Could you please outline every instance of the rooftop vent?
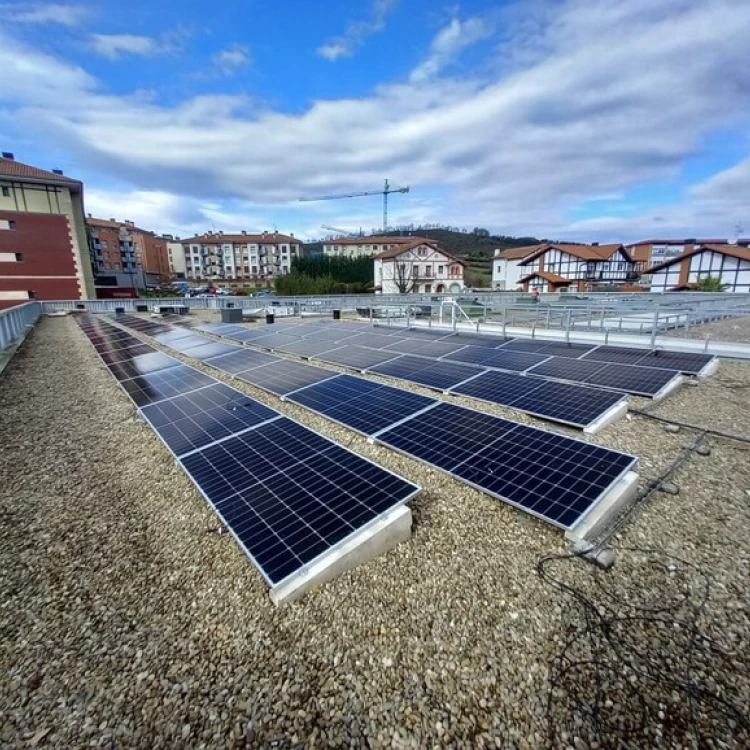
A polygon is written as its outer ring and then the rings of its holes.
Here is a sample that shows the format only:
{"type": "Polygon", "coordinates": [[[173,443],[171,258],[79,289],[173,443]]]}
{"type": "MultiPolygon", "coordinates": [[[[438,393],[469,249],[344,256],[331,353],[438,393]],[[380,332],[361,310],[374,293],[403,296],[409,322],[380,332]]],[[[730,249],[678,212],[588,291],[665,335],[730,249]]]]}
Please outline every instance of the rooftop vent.
{"type": "Polygon", "coordinates": [[[63,175],[63,170],[58,168],[55,168],[51,171],[55,174],[59,175],[63,175]]]}
{"type": "Polygon", "coordinates": [[[4,158],[10,160],[14,160],[15,158],[14,153],[12,152],[3,151],[2,154],[2,158],[4,158]]]}
{"type": "Polygon", "coordinates": [[[116,219],[114,217],[110,217],[109,221],[114,222],[116,222],[116,219]]]}

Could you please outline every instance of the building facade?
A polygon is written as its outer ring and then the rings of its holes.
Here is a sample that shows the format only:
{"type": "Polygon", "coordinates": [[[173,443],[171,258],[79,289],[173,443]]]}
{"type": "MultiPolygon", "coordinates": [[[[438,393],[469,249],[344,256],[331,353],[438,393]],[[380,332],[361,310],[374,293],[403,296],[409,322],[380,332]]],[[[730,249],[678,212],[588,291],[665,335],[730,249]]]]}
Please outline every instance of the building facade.
{"type": "Polygon", "coordinates": [[[546,243],[535,247],[531,253],[518,264],[525,274],[519,281],[524,291],[537,290],[544,293],[593,290],[599,287],[632,283],[637,277],[633,261],[622,244],[596,245],[581,245],[557,243],[546,243]]]}
{"type": "Polygon", "coordinates": [[[653,266],[658,265],[691,252],[701,245],[712,244],[720,245],[727,244],[737,244],[747,246],[750,242],[750,238],[742,238],[732,241],[726,238],[701,239],[689,238],[687,239],[666,239],[644,240],[626,246],[627,251],[633,260],[637,271],[644,273],[653,266]]]}
{"type": "Polygon", "coordinates": [[[226,234],[222,232],[192,237],[181,241],[185,262],[185,278],[194,281],[217,282],[249,281],[257,284],[269,285],[280,276],[290,272],[293,259],[302,254],[302,243],[293,236],[273,233],[250,234],[244,231],[239,234],[226,234]]]}
{"type": "Polygon", "coordinates": [[[519,288],[521,279],[528,271],[520,264],[540,246],[518,248],[511,248],[503,250],[496,250],[492,262],[492,290],[506,290],[511,291],[519,288]]]}
{"type": "Polygon", "coordinates": [[[396,247],[410,245],[416,240],[423,238],[413,237],[370,236],[354,238],[342,238],[323,241],[323,255],[331,257],[373,257],[396,247]]]}
{"type": "Polygon", "coordinates": [[[164,240],[166,241],[167,253],[170,275],[174,279],[185,279],[185,254],[184,249],[179,237],[174,237],[171,235],[164,235],[164,240]]]}
{"type": "Polygon", "coordinates": [[[651,292],[661,292],[687,290],[695,287],[701,280],[709,277],[718,278],[727,292],[742,293],[750,293],[750,247],[731,244],[712,244],[706,243],[698,246],[690,251],[648,269],[648,273],[651,277],[651,292]]]}
{"type": "Polygon", "coordinates": [[[3,152],[0,158],[0,308],[15,305],[29,300],[86,299],[94,297],[93,273],[85,230],[82,182],[65,177],[60,170],[47,171],[16,161],[13,153],[3,152]]]}
{"type": "Polygon", "coordinates": [[[147,285],[144,280],[147,274],[155,274],[164,282],[171,277],[167,248],[167,240],[157,236],[152,232],[139,228],[131,220],[118,221],[114,218],[106,219],[98,219],[89,215],[86,219],[91,254],[97,274],[105,275],[119,272],[130,274],[136,287],[143,288],[147,285]]]}
{"type": "Polygon", "coordinates": [[[417,239],[410,244],[400,244],[381,253],[374,258],[374,279],[376,293],[393,294],[417,293],[456,294],[463,291],[465,263],[444,250],[436,243],[430,240],[417,239]]]}

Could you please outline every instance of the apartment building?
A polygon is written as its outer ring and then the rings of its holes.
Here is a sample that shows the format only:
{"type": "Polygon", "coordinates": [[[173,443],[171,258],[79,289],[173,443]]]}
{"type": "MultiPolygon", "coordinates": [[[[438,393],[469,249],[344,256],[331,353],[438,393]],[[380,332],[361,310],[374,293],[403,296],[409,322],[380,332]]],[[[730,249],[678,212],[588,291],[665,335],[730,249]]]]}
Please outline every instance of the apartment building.
{"type": "Polygon", "coordinates": [[[621,285],[633,282],[637,277],[632,259],[622,244],[614,244],[600,245],[596,243],[590,245],[561,243],[544,243],[536,246],[530,246],[528,255],[519,262],[519,266],[525,273],[518,282],[525,292],[535,290],[545,293],[591,290],[603,286],[621,285]]]}
{"type": "Polygon", "coordinates": [[[423,238],[411,236],[407,237],[375,236],[367,236],[369,237],[341,238],[323,241],[323,256],[348,257],[352,258],[365,256],[371,257],[400,246],[410,245],[415,241],[423,238]]]}
{"type": "Polygon", "coordinates": [[[744,240],[745,245],[721,243],[703,243],[680,255],[669,259],[648,269],[647,273],[651,278],[651,292],[659,292],[689,290],[693,288],[703,279],[709,277],[718,278],[725,291],[736,293],[750,293],[750,249],[748,240],[744,240]]]}
{"type": "Polygon", "coordinates": [[[89,215],[86,220],[92,258],[98,274],[106,274],[114,272],[124,272],[132,275],[136,285],[141,287],[146,284],[136,282],[144,279],[146,274],[155,274],[161,279],[166,280],[171,277],[167,248],[167,239],[156,236],[153,232],[139,228],[131,220],[118,221],[114,218],[106,219],[98,219],[89,215]]]}
{"type": "Polygon", "coordinates": [[[174,279],[185,279],[185,253],[179,236],[164,235],[163,239],[166,241],[168,261],[170,276],[174,279]]]}
{"type": "Polygon", "coordinates": [[[278,277],[290,271],[293,258],[301,256],[303,244],[292,235],[266,232],[253,235],[244,231],[238,234],[210,233],[182,240],[186,279],[197,281],[251,281],[257,284],[271,284],[278,277]]]}
{"type": "Polygon", "coordinates": [[[464,288],[464,277],[465,263],[444,250],[435,241],[413,238],[409,245],[400,243],[374,257],[374,276],[376,293],[388,294],[421,293],[460,293],[464,288]]]}
{"type": "Polygon", "coordinates": [[[59,170],[48,171],[17,161],[13,153],[3,151],[0,160],[0,309],[30,300],[85,299],[94,297],[94,283],[84,220],[83,183],[67,177],[59,170]]]}

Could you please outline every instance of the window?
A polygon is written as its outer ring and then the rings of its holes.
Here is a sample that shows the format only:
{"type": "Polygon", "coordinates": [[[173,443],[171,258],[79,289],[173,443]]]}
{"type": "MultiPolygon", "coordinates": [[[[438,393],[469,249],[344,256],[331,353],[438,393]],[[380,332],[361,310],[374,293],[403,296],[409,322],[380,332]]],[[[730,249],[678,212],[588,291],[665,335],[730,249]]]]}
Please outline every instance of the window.
{"type": "Polygon", "coordinates": [[[425,268],[425,274],[428,278],[432,276],[432,266],[431,264],[427,264],[425,268]]]}
{"type": "Polygon", "coordinates": [[[424,289],[425,293],[430,293],[432,290],[432,285],[430,284],[425,284],[425,285],[424,289]]]}
{"type": "Polygon", "coordinates": [[[10,190],[8,187],[4,186],[2,188],[2,196],[5,197],[10,197],[10,190]]]}
{"type": "Polygon", "coordinates": [[[16,262],[22,262],[23,258],[23,257],[22,253],[18,252],[19,253],[15,253],[15,258],[16,262]]]}
{"type": "Polygon", "coordinates": [[[443,275],[444,271],[444,266],[440,265],[439,267],[438,265],[438,275],[443,275]]]}
{"type": "Polygon", "coordinates": [[[16,228],[16,222],[13,220],[0,220],[0,230],[12,230],[16,228]]]}
{"type": "Polygon", "coordinates": [[[418,249],[418,256],[422,257],[426,256],[427,252],[427,250],[424,246],[420,246],[418,249]]]}
{"type": "Polygon", "coordinates": [[[36,299],[36,291],[32,290],[29,290],[28,293],[28,299],[36,299]]]}

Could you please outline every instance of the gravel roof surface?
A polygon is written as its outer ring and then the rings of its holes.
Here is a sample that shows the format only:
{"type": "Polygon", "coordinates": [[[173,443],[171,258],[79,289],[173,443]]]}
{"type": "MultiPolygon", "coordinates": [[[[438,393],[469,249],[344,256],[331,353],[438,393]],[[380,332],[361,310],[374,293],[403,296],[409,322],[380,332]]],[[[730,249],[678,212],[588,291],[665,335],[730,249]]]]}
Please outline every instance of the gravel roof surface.
{"type": "MultiPolygon", "coordinates": [[[[243,383],[226,379],[232,385],[424,486],[424,492],[411,504],[415,520],[413,540],[313,591],[299,603],[275,609],[259,574],[228,535],[215,534],[216,517],[147,425],[135,420],[133,407],[71,318],[41,319],[0,380],[0,747],[377,747],[585,747],[617,745],[615,729],[602,735],[572,699],[593,683],[589,674],[560,677],[554,658],[567,635],[584,622],[581,605],[537,574],[538,559],[569,548],[560,532],[450,478],[243,383]],[[557,685],[548,709],[550,674],[557,685]]],[[[648,555],[621,551],[618,563],[606,574],[575,558],[553,565],[567,582],[596,599],[605,584],[613,597],[631,601],[647,594],[660,598],[700,579],[687,562],[711,573],[711,597],[695,621],[736,657],[687,660],[675,634],[694,631],[671,622],[657,634],[636,626],[635,652],[669,660],[670,674],[698,674],[702,685],[725,684],[727,697],[745,706],[749,701],[750,647],[750,457],[748,444],[708,435],[709,456],[692,453],[673,477],[680,494],[653,493],[632,515],[615,539],[616,546],[656,549],[688,561],[654,573],[648,555]]],[[[750,364],[722,363],[717,377],[697,387],[686,387],[656,408],[664,417],[750,435],[745,417],[750,364]]],[[[684,453],[696,431],[667,432],[659,422],[635,414],[587,440],[639,455],[642,488],[684,453]]],[[[656,681],[645,730],[631,736],[633,747],[694,747],[680,690],[656,681]]],[[[696,704],[694,729],[709,746],[748,747],[750,738],[740,721],[703,702],[696,704]]],[[[606,689],[616,723],[634,713],[619,681],[629,673],[615,665],[606,689]]],[[[509,410],[487,406],[487,411],[537,425],[543,423],[509,410]]],[[[577,431],[546,427],[581,437],[577,431]]]]}
{"type": "Polygon", "coordinates": [[[729,341],[739,343],[750,343],[750,317],[735,317],[691,327],[689,330],[681,329],[675,329],[662,334],[676,338],[703,339],[708,338],[712,340],[729,341]]]}

